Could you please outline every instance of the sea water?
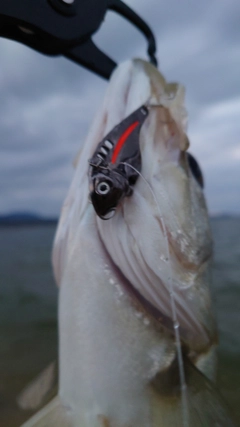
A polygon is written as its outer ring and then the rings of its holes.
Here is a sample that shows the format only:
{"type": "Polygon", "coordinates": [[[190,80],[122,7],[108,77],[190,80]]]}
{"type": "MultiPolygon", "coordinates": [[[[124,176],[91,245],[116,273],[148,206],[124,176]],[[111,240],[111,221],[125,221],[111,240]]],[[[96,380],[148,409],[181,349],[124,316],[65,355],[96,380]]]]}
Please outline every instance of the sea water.
{"type": "MultiPolygon", "coordinates": [[[[16,405],[16,397],[23,387],[28,383],[49,363],[57,358],[57,290],[54,283],[51,266],[51,250],[55,227],[51,225],[42,226],[22,226],[0,227],[0,427],[17,427],[30,416],[31,412],[21,412],[16,405]]],[[[240,334],[239,330],[240,318],[240,218],[229,218],[212,218],[211,223],[213,232],[215,256],[213,267],[213,275],[212,294],[215,313],[217,317],[220,341],[219,346],[219,357],[217,387],[231,408],[236,420],[240,424],[240,334]]]]}

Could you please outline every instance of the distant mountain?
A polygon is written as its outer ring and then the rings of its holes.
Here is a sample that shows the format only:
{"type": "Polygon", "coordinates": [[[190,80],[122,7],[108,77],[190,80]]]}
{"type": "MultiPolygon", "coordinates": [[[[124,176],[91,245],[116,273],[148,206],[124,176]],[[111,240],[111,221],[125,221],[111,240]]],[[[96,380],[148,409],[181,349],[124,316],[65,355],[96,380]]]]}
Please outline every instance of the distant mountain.
{"type": "MultiPolygon", "coordinates": [[[[26,212],[14,212],[16,213],[11,213],[3,215],[0,215],[0,226],[10,226],[17,225],[15,226],[26,225],[49,225],[53,224],[53,225],[57,224],[58,218],[54,217],[47,217],[39,215],[34,213],[26,212]]],[[[214,214],[210,215],[210,220],[216,220],[231,219],[240,218],[240,216],[235,214],[221,213],[223,214],[214,214]]]]}
{"type": "Polygon", "coordinates": [[[25,212],[17,212],[15,213],[11,213],[3,215],[0,215],[0,226],[22,225],[39,225],[56,224],[58,220],[57,218],[51,217],[44,217],[37,214],[25,212]]]}
{"type": "Polygon", "coordinates": [[[223,220],[234,219],[238,219],[240,218],[240,214],[230,213],[220,213],[218,214],[214,214],[210,215],[210,218],[213,220],[223,220]]]}

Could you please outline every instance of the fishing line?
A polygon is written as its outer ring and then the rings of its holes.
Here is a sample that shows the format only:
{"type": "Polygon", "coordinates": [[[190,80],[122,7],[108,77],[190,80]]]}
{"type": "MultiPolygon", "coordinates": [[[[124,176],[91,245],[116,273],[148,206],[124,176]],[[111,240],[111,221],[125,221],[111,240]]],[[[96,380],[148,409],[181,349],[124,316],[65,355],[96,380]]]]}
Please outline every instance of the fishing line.
{"type": "Polygon", "coordinates": [[[167,256],[167,260],[169,268],[169,275],[168,279],[170,291],[169,292],[171,303],[172,318],[174,330],[175,339],[179,369],[180,382],[181,386],[182,414],[184,427],[189,427],[189,413],[187,395],[187,388],[185,376],[182,351],[179,330],[179,324],[177,316],[176,306],[175,302],[173,284],[172,271],[170,259],[170,254],[168,241],[166,228],[162,213],[155,194],[150,184],[139,171],[130,164],[126,162],[121,162],[121,164],[125,165],[133,169],[143,180],[148,187],[153,197],[156,204],[158,210],[163,231],[163,235],[166,243],[167,256]]]}

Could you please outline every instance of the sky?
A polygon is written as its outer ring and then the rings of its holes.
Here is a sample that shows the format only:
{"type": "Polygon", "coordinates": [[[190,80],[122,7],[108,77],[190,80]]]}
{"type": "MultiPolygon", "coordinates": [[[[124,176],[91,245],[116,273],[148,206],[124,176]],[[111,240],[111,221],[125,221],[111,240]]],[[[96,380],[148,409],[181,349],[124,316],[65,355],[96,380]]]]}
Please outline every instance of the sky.
{"type": "MultiPolygon", "coordinates": [[[[84,141],[96,112],[101,105],[108,82],[63,57],[47,57],[13,41],[0,38],[0,214],[16,211],[29,211],[49,216],[58,216],[73,175],[72,161],[84,141]]],[[[126,0],[127,4],[131,7],[151,26],[157,40],[159,68],[168,81],[178,81],[186,87],[186,104],[189,116],[188,134],[191,142],[191,151],[200,163],[206,182],[205,192],[210,213],[240,213],[240,6],[239,0],[161,0],[126,0]]],[[[133,26],[113,12],[108,12],[100,29],[93,38],[97,45],[119,63],[133,57],[146,58],[146,40],[133,26]]]]}

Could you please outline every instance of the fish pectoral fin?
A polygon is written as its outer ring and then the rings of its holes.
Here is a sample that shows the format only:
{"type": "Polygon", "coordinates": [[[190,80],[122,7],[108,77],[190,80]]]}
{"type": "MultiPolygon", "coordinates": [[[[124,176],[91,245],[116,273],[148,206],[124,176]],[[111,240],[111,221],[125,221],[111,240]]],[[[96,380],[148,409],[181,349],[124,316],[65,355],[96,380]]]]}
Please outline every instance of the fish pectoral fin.
{"type": "Polygon", "coordinates": [[[228,426],[229,427],[234,427],[234,424],[231,418],[230,410],[214,384],[203,374],[187,359],[185,359],[185,363],[186,379],[188,390],[189,399],[190,415],[194,421],[194,426],[203,425],[210,426],[217,425],[220,427],[228,426]]]}
{"type": "Polygon", "coordinates": [[[179,376],[179,368],[176,358],[170,367],[162,373],[157,374],[150,384],[153,391],[153,409],[154,419],[158,422],[162,421],[164,426],[168,427],[175,425],[179,427],[184,427],[185,425],[197,427],[211,427],[216,424],[219,427],[234,427],[229,410],[224,400],[216,389],[213,383],[206,378],[185,356],[184,359],[184,369],[187,388],[186,389],[186,408],[182,407],[183,403],[179,376]],[[184,411],[188,422],[184,422],[183,415],[184,411]]]}
{"type": "Polygon", "coordinates": [[[62,405],[60,401],[59,397],[55,397],[53,400],[37,413],[20,427],[73,427],[69,417],[67,408],[62,405]]]}
{"type": "Polygon", "coordinates": [[[33,381],[24,388],[17,398],[17,403],[20,408],[24,410],[37,410],[42,406],[46,404],[57,394],[58,380],[58,372],[57,363],[58,362],[54,361],[47,366],[33,381]]]}

